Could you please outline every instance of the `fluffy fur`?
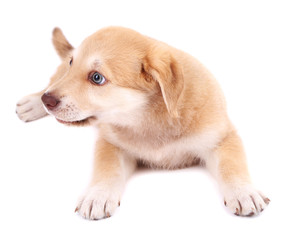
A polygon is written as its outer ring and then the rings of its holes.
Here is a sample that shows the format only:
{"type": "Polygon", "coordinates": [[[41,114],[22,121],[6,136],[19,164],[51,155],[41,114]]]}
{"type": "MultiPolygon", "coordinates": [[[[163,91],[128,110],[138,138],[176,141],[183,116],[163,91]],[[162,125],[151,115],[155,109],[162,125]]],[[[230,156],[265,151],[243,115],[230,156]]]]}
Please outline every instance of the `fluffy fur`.
{"type": "Polygon", "coordinates": [[[118,206],[127,178],[132,174],[138,162],[154,167],[171,169],[185,167],[202,162],[216,178],[223,193],[225,205],[236,215],[249,216],[260,213],[270,201],[251,185],[242,143],[234,127],[227,116],[225,100],[218,84],[209,71],[191,55],[129,29],[118,27],[109,27],[98,31],[84,40],[77,50],[67,41],[60,29],[56,28],[53,32],[53,44],[62,61],[48,87],[40,92],[26,97],[17,104],[17,111],[19,118],[25,121],[32,121],[47,115],[41,103],[41,96],[45,94],[58,101],[58,105],[51,107],[45,102],[46,110],[60,122],[69,125],[94,125],[99,128],[99,138],[96,145],[93,175],[88,191],[80,198],[76,210],[84,217],[90,219],[99,219],[111,216],[118,206]],[[107,82],[101,86],[90,81],[90,77],[95,72],[102,74],[107,82]]]}

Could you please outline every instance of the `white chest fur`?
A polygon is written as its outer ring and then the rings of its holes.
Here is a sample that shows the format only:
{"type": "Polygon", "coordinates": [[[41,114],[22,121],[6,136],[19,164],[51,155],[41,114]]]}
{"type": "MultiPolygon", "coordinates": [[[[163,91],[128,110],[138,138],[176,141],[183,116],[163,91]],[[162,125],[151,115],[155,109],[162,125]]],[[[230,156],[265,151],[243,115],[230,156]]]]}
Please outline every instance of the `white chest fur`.
{"type": "MultiPolygon", "coordinates": [[[[190,164],[197,159],[205,160],[206,156],[215,148],[218,143],[220,138],[219,134],[215,131],[208,131],[198,134],[180,138],[179,139],[162,144],[154,144],[154,141],[151,141],[151,143],[143,142],[139,140],[135,141],[132,139],[128,141],[119,134],[108,131],[106,137],[109,142],[134,156],[138,160],[140,160],[146,164],[164,168],[175,168],[185,166],[190,164]]],[[[161,140],[156,139],[156,143],[161,140]]]]}

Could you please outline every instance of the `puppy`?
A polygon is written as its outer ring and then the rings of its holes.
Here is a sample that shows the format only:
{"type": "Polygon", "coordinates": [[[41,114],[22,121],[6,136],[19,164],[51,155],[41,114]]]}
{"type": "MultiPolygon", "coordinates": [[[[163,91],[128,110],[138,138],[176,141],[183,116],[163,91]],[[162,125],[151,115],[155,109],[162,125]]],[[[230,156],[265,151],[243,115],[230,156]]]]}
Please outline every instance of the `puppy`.
{"type": "Polygon", "coordinates": [[[140,34],[132,30],[120,27],[109,27],[98,31],[84,40],[76,50],[66,39],[60,29],[55,28],[53,32],[53,44],[62,61],[47,87],[42,91],[23,98],[17,105],[17,113],[20,119],[27,122],[39,119],[49,114],[54,116],[59,122],[68,125],[95,125],[99,130],[99,137],[96,144],[92,179],[88,189],[78,202],[76,210],[80,215],[88,219],[100,219],[111,216],[119,205],[122,193],[127,179],[134,171],[138,163],[157,168],[173,169],[187,167],[194,164],[202,163],[215,177],[223,194],[225,204],[235,215],[248,216],[258,214],[265,209],[270,200],[252,186],[246,163],[246,158],[241,140],[227,115],[225,100],[219,85],[209,71],[192,56],[161,42],[140,34]]]}

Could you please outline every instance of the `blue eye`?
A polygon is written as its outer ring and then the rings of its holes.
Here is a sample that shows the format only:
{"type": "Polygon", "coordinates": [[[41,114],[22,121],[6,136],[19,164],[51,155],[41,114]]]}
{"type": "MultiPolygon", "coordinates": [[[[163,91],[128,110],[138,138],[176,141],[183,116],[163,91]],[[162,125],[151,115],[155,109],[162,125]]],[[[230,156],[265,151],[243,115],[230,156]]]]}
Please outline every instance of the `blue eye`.
{"type": "Polygon", "coordinates": [[[105,77],[99,73],[97,72],[95,72],[90,75],[90,80],[94,83],[98,85],[103,85],[106,81],[105,77]]]}

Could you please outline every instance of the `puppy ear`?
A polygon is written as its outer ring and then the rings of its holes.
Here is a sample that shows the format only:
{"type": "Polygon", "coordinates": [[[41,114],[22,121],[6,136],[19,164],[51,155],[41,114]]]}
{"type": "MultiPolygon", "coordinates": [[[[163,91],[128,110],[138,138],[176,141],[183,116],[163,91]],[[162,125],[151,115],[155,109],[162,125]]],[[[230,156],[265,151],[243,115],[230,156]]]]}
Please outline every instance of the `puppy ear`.
{"type": "Polygon", "coordinates": [[[60,57],[62,59],[63,59],[69,55],[70,51],[74,49],[73,47],[67,40],[63,34],[60,28],[54,28],[53,33],[52,41],[54,46],[57,53],[60,57]]]}
{"type": "Polygon", "coordinates": [[[156,48],[150,50],[143,62],[143,70],[145,73],[146,78],[152,79],[158,82],[162,93],[162,95],[168,111],[171,116],[176,118],[179,116],[177,104],[183,89],[184,83],[182,67],[180,65],[166,48],[158,47],[154,47],[156,48]]]}

